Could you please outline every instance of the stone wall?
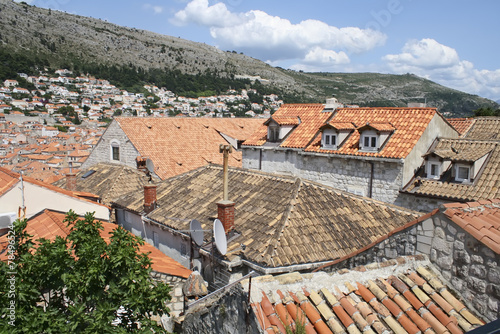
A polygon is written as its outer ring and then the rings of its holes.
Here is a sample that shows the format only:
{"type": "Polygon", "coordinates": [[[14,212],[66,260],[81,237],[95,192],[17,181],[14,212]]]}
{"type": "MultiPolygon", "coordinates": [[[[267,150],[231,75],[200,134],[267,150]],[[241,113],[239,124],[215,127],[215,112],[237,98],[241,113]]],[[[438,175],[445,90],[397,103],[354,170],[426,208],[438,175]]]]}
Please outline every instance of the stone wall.
{"type": "Polygon", "coordinates": [[[240,284],[236,285],[220,297],[212,298],[209,297],[206,302],[195,306],[187,312],[182,326],[182,333],[189,334],[210,334],[214,333],[231,334],[241,334],[260,333],[260,327],[254,314],[251,310],[248,304],[248,296],[244,291],[240,284]]]}
{"type": "Polygon", "coordinates": [[[186,279],[180,277],[172,276],[162,273],[156,272],[152,272],[151,275],[154,280],[161,281],[167,283],[171,286],[171,290],[170,294],[171,298],[170,302],[166,305],[170,308],[170,316],[175,317],[179,317],[184,310],[184,298],[183,289],[186,279]]]}
{"type": "Polygon", "coordinates": [[[394,204],[400,206],[413,210],[421,212],[430,212],[436,208],[440,207],[440,205],[455,202],[457,201],[451,201],[443,200],[435,198],[421,196],[417,196],[410,194],[400,193],[394,204]]]}
{"type": "Polygon", "coordinates": [[[81,169],[86,169],[99,162],[107,162],[123,164],[131,167],[136,168],[136,159],[139,153],[122,130],[117,121],[115,119],[109,126],[101,137],[98,143],[89,156],[86,161],[82,164],[81,169]],[[112,160],[111,153],[111,144],[113,141],[119,143],[120,159],[119,161],[112,160]]]}
{"type": "Polygon", "coordinates": [[[381,262],[397,258],[401,256],[422,254],[427,256],[434,265],[440,269],[440,273],[450,284],[469,303],[480,313],[491,321],[500,318],[499,308],[500,298],[500,270],[498,266],[500,262],[500,255],[495,253],[468,233],[446,218],[441,213],[437,213],[395,234],[352,257],[323,269],[328,272],[333,272],[345,268],[350,269],[373,262],[381,262]]]}
{"type": "MultiPolygon", "coordinates": [[[[286,150],[278,148],[266,148],[262,150],[262,157],[259,149],[243,148],[243,168],[259,169],[265,172],[289,174],[363,196],[370,196],[371,163],[365,160],[354,158],[332,157],[308,154],[293,150],[286,150]]],[[[372,191],[372,198],[389,203],[394,203],[399,195],[399,191],[402,186],[403,170],[403,164],[398,161],[391,162],[378,160],[374,161],[372,191]]]]}

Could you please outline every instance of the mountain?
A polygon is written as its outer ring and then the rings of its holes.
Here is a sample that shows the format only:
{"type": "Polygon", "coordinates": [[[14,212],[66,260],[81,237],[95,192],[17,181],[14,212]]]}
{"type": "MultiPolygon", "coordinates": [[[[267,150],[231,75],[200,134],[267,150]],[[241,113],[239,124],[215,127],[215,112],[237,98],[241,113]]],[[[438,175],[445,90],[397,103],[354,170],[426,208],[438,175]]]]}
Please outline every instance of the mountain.
{"type": "Polygon", "coordinates": [[[212,46],[143,30],[119,26],[102,20],[34,7],[23,2],[17,3],[10,0],[0,0],[0,52],[0,80],[7,69],[20,71],[34,64],[39,67],[66,68],[101,76],[125,86],[144,81],[168,88],[180,94],[187,91],[214,90],[236,86],[239,78],[244,78],[247,85],[257,79],[264,85],[258,86],[267,93],[275,92],[287,102],[323,102],[334,93],[340,102],[371,106],[403,106],[410,102],[426,102],[428,106],[437,107],[449,116],[471,116],[473,110],[483,107],[498,108],[498,104],[493,101],[445,87],[428,80],[412,75],[392,75],[372,73],[305,73],[273,67],[261,61],[233,51],[222,51],[212,46]]]}

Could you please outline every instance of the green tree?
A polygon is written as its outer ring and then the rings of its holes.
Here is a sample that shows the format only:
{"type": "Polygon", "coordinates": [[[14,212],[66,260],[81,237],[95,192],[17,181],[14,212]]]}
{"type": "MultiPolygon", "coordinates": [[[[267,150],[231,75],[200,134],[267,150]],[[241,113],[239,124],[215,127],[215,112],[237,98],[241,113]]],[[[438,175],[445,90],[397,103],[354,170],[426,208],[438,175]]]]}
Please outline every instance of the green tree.
{"type": "Polygon", "coordinates": [[[70,232],[66,238],[58,237],[53,241],[42,239],[33,241],[26,231],[27,220],[16,220],[13,228],[15,239],[14,247],[8,251],[15,259],[16,268],[9,267],[8,263],[1,262],[2,272],[0,279],[0,302],[2,306],[1,327],[12,333],[142,333],[162,332],[155,321],[150,319],[150,315],[169,313],[165,303],[170,297],[170,287],[165,283],[153,282],[150,276],[152,262],[146,254],[140,253],[139,247],[144,241],[118,226],[111,234],[109,245],[101,238],[102,223],[94,219],[93,213],[87,213],[83,220],[70,210],[65,219],[70,232]],[[10,319],[7,307],[10,303],[15,299],[15,320],[10,319]],[[10,286],[15,286],[15,297],[12,296],[10,286]],[[9,284],[14,277],[14,284],[9,284]]]}

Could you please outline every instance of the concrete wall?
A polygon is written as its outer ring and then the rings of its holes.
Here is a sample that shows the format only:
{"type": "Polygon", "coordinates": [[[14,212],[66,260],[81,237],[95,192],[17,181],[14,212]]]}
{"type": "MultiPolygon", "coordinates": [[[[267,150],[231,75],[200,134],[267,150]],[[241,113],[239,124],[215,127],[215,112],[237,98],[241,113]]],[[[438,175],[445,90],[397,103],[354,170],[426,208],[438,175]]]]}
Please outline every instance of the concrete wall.
{"type": "Polygon", "coordinates": [[[82,164],[81,169],[86,169],[99,162],[107,162],[121,164],[136,168],[136,159],[140,154],[130,141],[119,125],[119,123],[115,120],[108,127],[101,137],[98,143],[89,156],[86,161],[82,164]],[[120,151],[120,161],[116,161],[112,159],[111,148],[111,143],[119,143],[120,151]]]}
{"type": "MultiPolygon", "coordinates": [[[[262,171],[284,174],[291,174],[306,179],[318,182],[338,189],[365,196],[369,196],[369,189],[371,173],[371,164],[365,160],[350,158],[305,154],[296,150],[286,150],[278,148],[263,148],[262,153],[262,160],[260,161],[260,149],[243,148],[243,168],[258,169],[260,165],[262,171]]],[[[402,186],[403,170],[403,163],[396,159],[394,162],[375,160],[372,190],[372,198],[389,203],[394,203],[399,195],[399,191],[402,186]]]]}
{"type": "Polygon", "coordinates": [[[189,238],[181,235],[178,233],[174,233],[170,230],[157,224],[143,221],[140,215],[126,211],[121,210],[117,210],[117,224],[124,227],[125,229],[142,238],[147,242],[157,248],[165,254],[178,262],[185,267],[190,268],[190,254],[191,250],[189,238]],[[156,234],[157,245],[155,245],[155,232],[156,234]]]}

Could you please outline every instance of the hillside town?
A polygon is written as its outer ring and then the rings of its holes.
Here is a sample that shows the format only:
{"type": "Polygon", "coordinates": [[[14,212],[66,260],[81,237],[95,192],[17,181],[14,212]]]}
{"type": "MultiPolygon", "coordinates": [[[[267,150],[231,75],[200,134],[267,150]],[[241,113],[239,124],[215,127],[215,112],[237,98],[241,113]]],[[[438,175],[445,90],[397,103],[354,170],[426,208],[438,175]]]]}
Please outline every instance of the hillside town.
{"type": "Polygon", "coordinates": [[[60,69],[49,74],[45,72],[39,76],[29,76],[19,72],[17,79],[6,79],[0,89],[0,166],[36,179],[51,183],[61,179],[70,169],[76,171],[85,161],[112,119],[117,116],[140,117],[197,117],[212,118],[235,117],[236,114],[251,118],[267,118],[284,103],[276,94],[264,95],[261,103],[251,102],[249,95],[259,93],[253,89],[240,91],[229,90],[223,95],[194,98],[180,97],[163,87],[145,85],[142,93],[134,93],[119,89],[105,80],[88,75],[73,76],[72,72],[66,69],[60,69]]]}

